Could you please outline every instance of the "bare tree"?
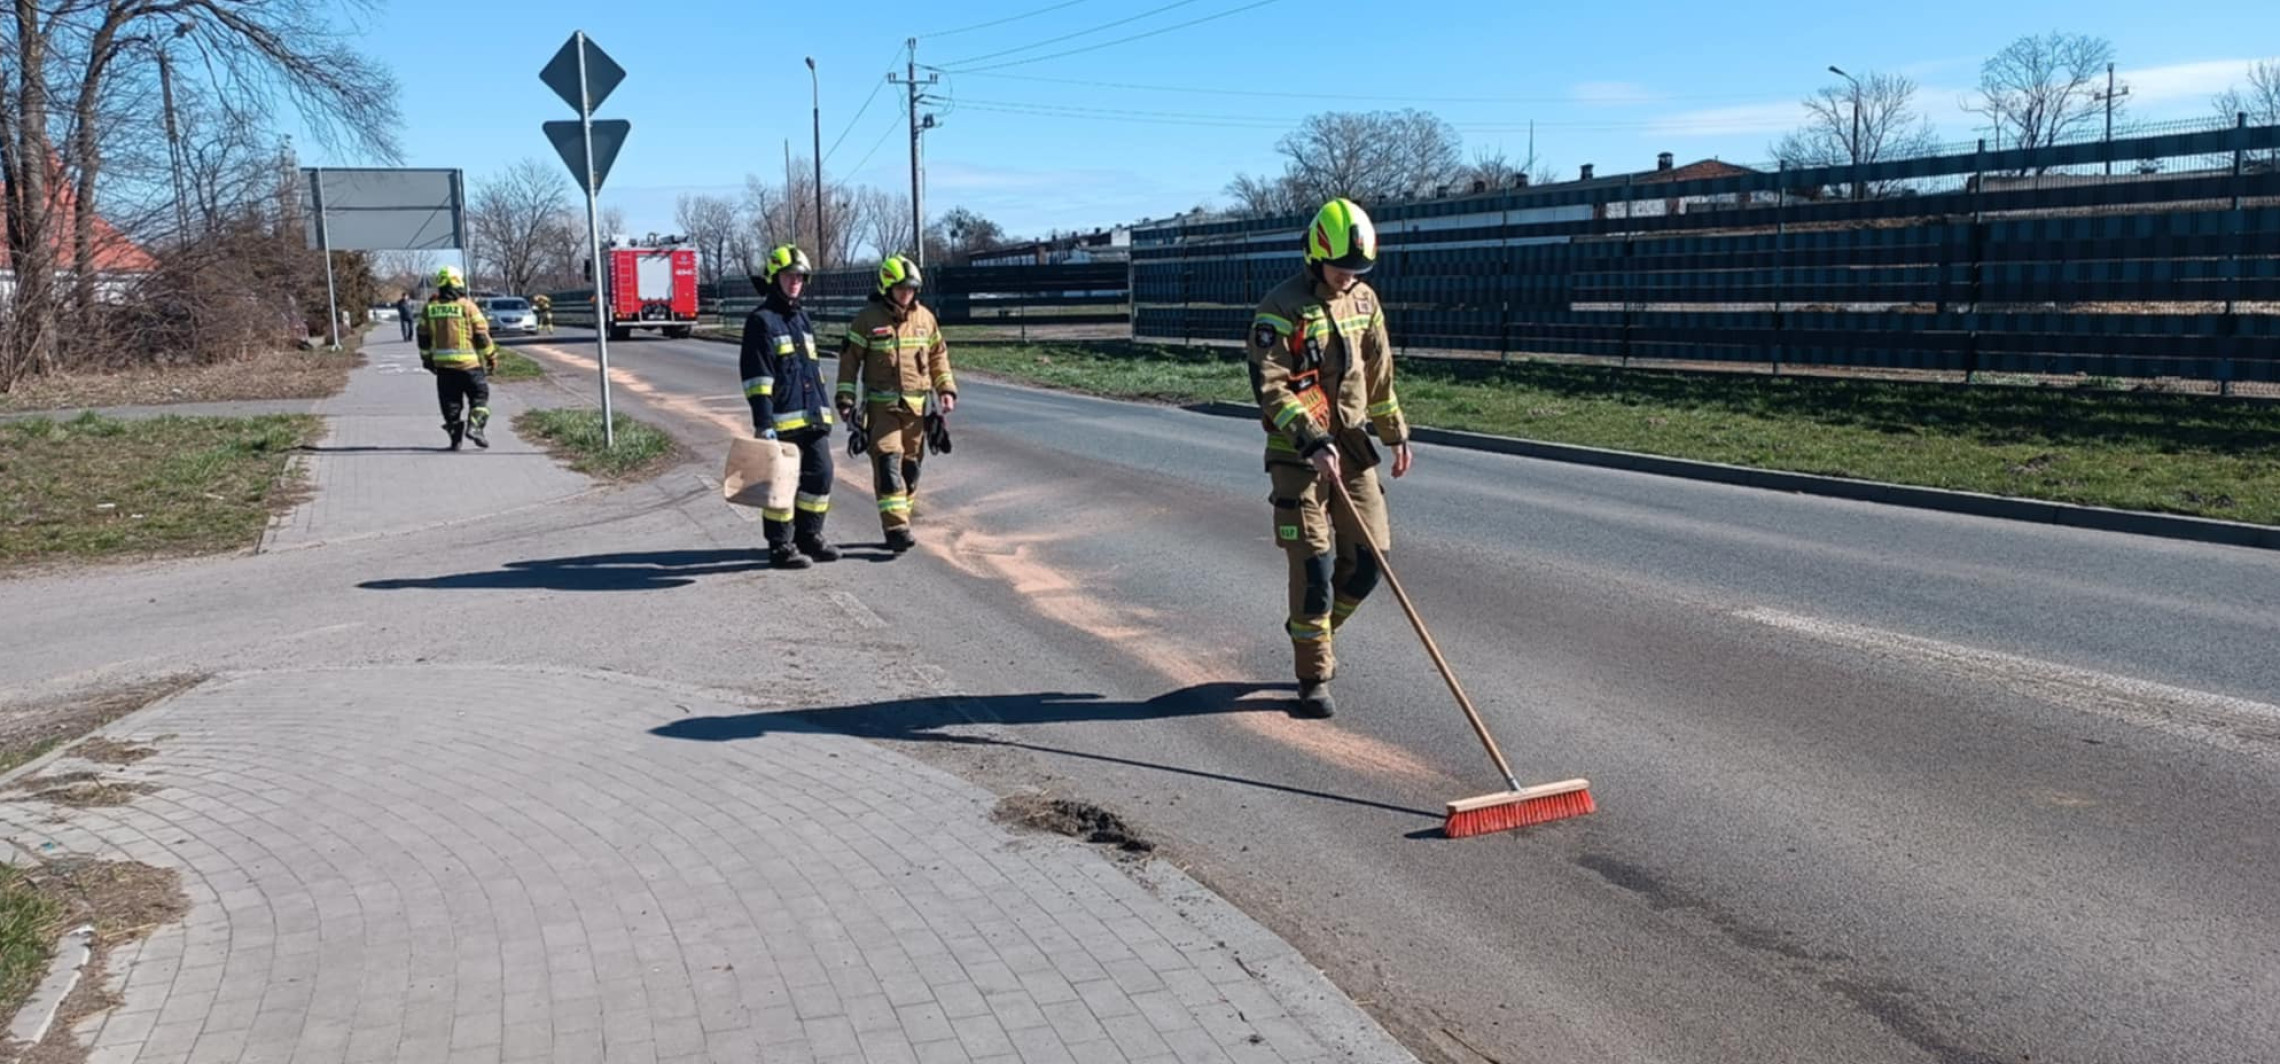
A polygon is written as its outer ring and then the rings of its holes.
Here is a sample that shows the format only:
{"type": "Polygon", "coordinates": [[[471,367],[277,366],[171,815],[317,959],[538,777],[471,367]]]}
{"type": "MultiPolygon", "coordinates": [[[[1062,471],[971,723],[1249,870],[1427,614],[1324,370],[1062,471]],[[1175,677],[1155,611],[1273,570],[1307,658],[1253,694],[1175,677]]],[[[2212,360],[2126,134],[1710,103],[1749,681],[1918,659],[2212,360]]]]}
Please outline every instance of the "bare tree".
{"type": "Polygon", "coordinates": [[[731,244],[735,242],[738,228],[738,214],[735,202],[725,197],[700,194],[683,194],[677,198],[675,217],[676,224],[698,251],[698,266],[700,283],[717,284],[723,277],[742,270],[742,264],[732,261],[731,244]]]}
{"type": "MultiPolygon", "coordinates": [[[[2021,37],[1983,64],[1977,99],[1966,104],[1966,109],[1989,117],[1995,129],[1998,143],[2003,148],[2049,146],[2086,132],[2102,119],[2105,105],[2101,98],[2108,65],[2114,61],[2115,49],[2105,38],[2054,31],[2046,35],[2021,37]]],[[[2113,101],[2119,113],[2126,98],[2113,101]]]]}
{"type": "Polygon", "coordinates": [[[240,128],[267,129],[283,109],[295,112],[301,127],[321,143],[388,159],[397,158],[395,84],[388,72],[353,50],[335,25],[338,10],[364,6],[361,0],[339,5],[310,0],[73,0],[60,4],[20,0],[0,10],[0,39],[13,47],[0,84],[0,180],[7,181],[8,245],[18,274],[6,336],[0,338],[0,388],[28,373],[52,369],[58,360],[55,281],[60,233],[69,233],[76,309],[83,319],[93,316],[98,235],[98,193],[106,168],[105,145],[118,142],[121,92],[148,78],[164,52],[177,56],[177,99],[210,102],[240,128]]]}
{"type": "Polygon", "coordinates": [[[1008,241],[1001,225],[966,207],[957,207],[944,214],[930,226],[929,240],[930,250],[938,240],[951,264],[965,265],[974,254],[1004,246],[1008,241]]]}
{"type": "Polygon", "coordinates": [[[570,186],[560,169],[528,157],[475,187],[468,209],[468,224],[482,265],[512,293],[532,291],[551,253],[560,247],[561,222],[569,210],[570,186]]]}
{"type": "MultiPolygon", "coordinates": [[[[2217,95],[2212,102],[2217,113],[2228,122],[2245,113],[2250,125],[2280,125],[2280,60],[2261,60],[2250,66],[2245,87],[2236,86],[2217,95]]],[[[2257,153],[2267,165],[2280,166],[2280,149],[2257,153]]]]}
{"type": "MultiPolygon", "coordinates": [[[[1801,102],[1809,114],[1803,126],[1785,135],[1770,149],[1776,159],[1793,167],[1840,167],[1931,154],[1937,147],[1936,135],[1928,120],[1915,108],[1916,84],[1906,76],[1873,71],[1858,78],[1858,89],[1850,81],[1824,86],[1801,102]]],[[[1855,190],[1856,196],[1872,192],[1881,196],[1893,191],[1889,182],[1855,190]]]]}
{"type": "Polygon", "coordinates": [[[864,203],[863,216],[866,223],[863,236],[868,242],[871,260],[883,260],[887,255],[911,253],[915,247],[911,231],[911,208],[908,194],[874,188],[863,188],[858,194],[864,203]]]}
{"type": "Polygon", "coordinates": [[[1287,175],[1271,176],[1258,176],[1239,174],[1225,187],[1225,192],[1236,201],[1236,208],[1240,213],[1256,216],[1274,216],[1300,213],[1303,209],[1296,181],[1287,175]]]}

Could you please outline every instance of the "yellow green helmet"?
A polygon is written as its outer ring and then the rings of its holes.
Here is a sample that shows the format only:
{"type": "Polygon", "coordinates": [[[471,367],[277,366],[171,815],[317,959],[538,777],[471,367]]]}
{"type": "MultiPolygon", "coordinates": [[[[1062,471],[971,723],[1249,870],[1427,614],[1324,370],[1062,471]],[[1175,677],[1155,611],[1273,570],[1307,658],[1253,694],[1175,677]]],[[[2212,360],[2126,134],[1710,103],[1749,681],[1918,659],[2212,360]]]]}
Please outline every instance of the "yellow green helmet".
{"type": "Polygon", "coordinates": [[[895,286],[907,284],[915,287],[923,287],[923,279],[919,266],[909,258],[899,255],[886,257],[879,267],[877,291],[883,295],[895,286]]]}
{"type": "Polygon", "coordinates": [[[813,273],[809,258],[794,244],[784,244],[770,250],[756,272],[761,284],[766,285],[773,284],[779,274],[787,270],[802,275],[809,275],[813,273]]]}
{"type": "Polygon", "coordinates": [[[1357,204],[1345,198],[1336,198],[1323,205],[1308,228],[1305,240],[1305,259],[1310,264],[1323,263],[1359,273],[1369,271],[1376,259],[1377,241],[1374,225],[1365,211],[1357,204]]]}
{"type": "Polygon", "coordinates": [[[446,265],[438,269],[435,278],[435,285],[439,288],[464,288],[464,278],[460,270],[456,267],[446,265]]]}

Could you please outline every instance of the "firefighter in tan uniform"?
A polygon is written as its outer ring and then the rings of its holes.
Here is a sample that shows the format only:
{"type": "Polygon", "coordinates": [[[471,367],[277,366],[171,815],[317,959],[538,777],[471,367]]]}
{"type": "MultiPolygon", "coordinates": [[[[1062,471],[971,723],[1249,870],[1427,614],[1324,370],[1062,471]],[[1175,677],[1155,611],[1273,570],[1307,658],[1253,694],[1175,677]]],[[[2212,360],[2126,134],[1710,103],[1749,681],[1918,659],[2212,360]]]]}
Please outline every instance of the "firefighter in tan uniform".
{"type": "Polygon", "coordinates": [[[1303,716],[1328,717],[1335,711],[1329,685],[1335,670],[1333,634],[1375,588],[1382,571],[1363,534],[1364,522],[1376,542],[1391,549],[1385,500],[1374,469],[1382,460],[1368,439],[1371,429],[1393,452],[1392,475],[1405,476],[1413,461],[1409,433],[1395,394],[1392,352],[1378,296],[1358,278],[1375,264],[1376,240],[1373,223],[1357,204],[1337,198],[1321,208],[1304,236],[1306,270],[1269,292],[1257,308],[1248,344],[1250,374],[1267,436],[1265,468],[1270,477],[1275,539],[1288,557],[1288,621],[1303,716]],[[1351,512],[1337,500],[1329,479],[1342,481],[1354,504],[1351,512]]]}
{"type": "Polygon", "coordinates": [[[925,415],[928,398],[933,396],[944,414],[956,409],[956,387],[946,347],[933,314],[916,300],[923,280],[917,265],[903,256],[890,256],[880,265],[876,290],[850,325],[839,358],[835,404],[853,432],[867,438],[881,523],[887,546],[899,555],[916,545],[911,529],[911,505],[927,444],[925,415]]]}
{"type": "Polygon", "coordinates": [[[554,331],[553,309],[551,297],[545,294],[539,294],[532,297],[532,302],[538,333],[551,335],[554,331]]]}
{"type": "Polygon", "coordinates": [[[422,308],[415,332],[423,366],[436,376],[438,396],[451,451],[460,450],[462,437],[487,450],[488,444],[484,431],[489,421],[487,371],[496,368],[497,350],[480,307],[465,295],[464,282],[458,269],[446,266],[437,271],[435,295],[422,308]]]}

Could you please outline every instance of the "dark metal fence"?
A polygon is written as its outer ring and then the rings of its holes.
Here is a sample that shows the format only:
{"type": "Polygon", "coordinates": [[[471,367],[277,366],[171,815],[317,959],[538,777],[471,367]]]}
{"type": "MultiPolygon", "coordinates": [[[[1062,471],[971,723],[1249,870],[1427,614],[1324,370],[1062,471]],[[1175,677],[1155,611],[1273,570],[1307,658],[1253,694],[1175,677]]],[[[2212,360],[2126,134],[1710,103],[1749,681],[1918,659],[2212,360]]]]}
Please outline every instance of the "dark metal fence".
{"type": "MultiPolygon", "coordinates": [[[[1382,252],[1371,280],[1387,303],[1397,341],[1412,348],[1497,355],[1548,354],[1675,362],[1762,362],[1783,365],[2280,381],[2280,127],[2221,128],[2027,150],[1971,150],[1876,164],[1758,171],[1720,166],[1721,177],[1665,171],[1374,207],[1382,252]]],[[[1258,298],[1296,271],[1302,216],[1162,225],[1133,234],[1134,335],[1151,340],[1240,342],[1258,298]]]]}

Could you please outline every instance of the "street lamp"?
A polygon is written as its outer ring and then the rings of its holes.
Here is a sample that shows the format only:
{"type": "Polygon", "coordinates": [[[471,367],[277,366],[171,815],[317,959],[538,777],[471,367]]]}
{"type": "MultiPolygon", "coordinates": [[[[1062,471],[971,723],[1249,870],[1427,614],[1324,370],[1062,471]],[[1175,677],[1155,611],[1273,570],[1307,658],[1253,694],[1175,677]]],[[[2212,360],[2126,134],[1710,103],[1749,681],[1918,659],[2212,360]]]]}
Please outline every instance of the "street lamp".
{"type": "Polygon", "coordinates": [[[826,231],[824,212],[824,197],[822,171],[822,154],[820,146],[820,90],[815,60],[810,56],[804,60],[811,74],[811,103],[813,119],[813,139],[816,227],[816,262],[819,269],[826,261],[824,244],[826,231]]]}
{"type": "Polygon", "coordinates": [[[1835,65],[1830,65],[1827,70],[1847,80],[1852,85],[1852,134],[1849,147],[1854,175],[1853,199],[1862,199],[1862,186],[1858,172],[1861,160],[1861,148],[1860,137],[1862,90],[1859,81],[1835,65]]]}

